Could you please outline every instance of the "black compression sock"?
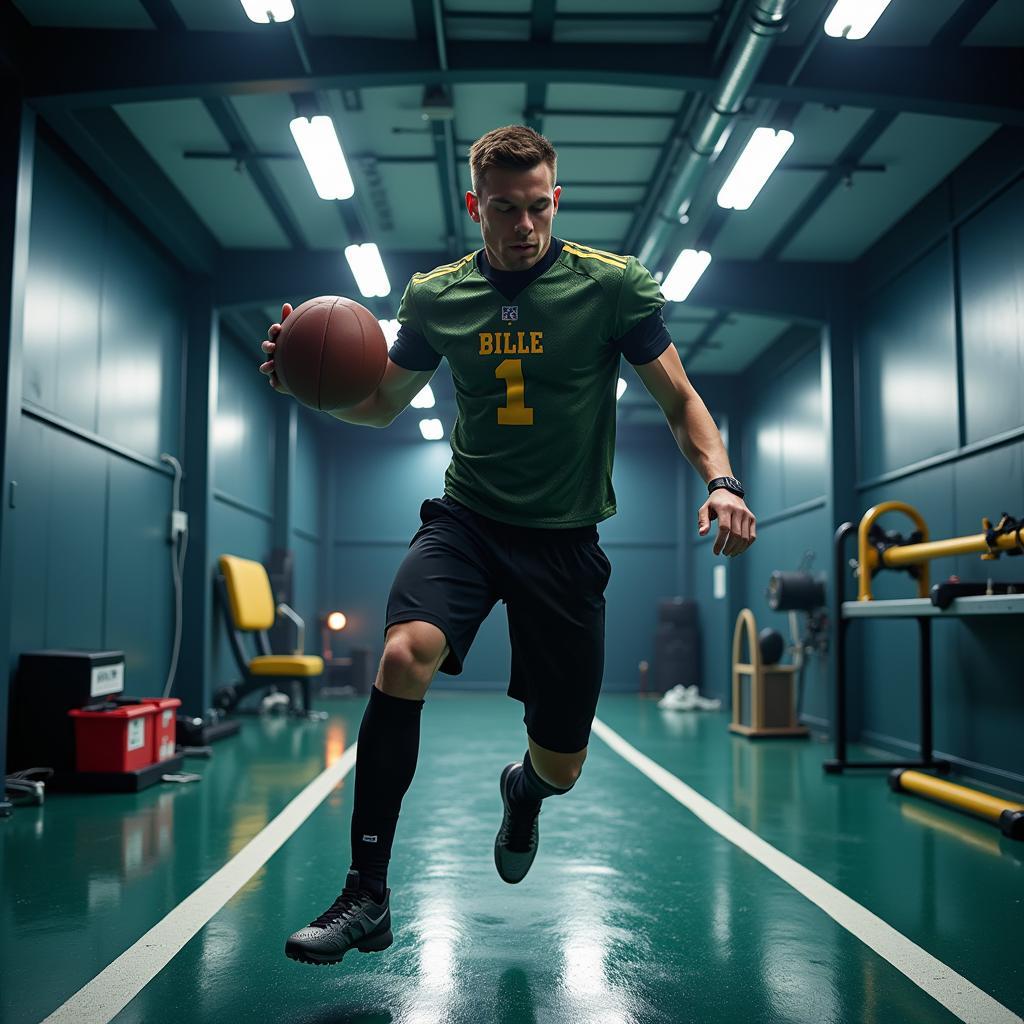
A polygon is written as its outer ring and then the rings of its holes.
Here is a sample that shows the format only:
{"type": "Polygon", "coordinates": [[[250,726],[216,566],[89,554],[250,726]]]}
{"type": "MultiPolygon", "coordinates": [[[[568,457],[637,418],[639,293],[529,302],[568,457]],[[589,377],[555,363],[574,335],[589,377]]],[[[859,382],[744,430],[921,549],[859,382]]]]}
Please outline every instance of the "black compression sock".
{"type": "Polygon", "coordinates": [[[402,800],[414,776],[418,754],[421,712],[425,702],[391,696],[373,687],[359,730],[355,780],[354,807],[351,828],[352,870],[359,871],[361,887],[371,892],[378,901],[383,899],[390,856],[402,800]]]}
{"type": "Polygon", "coordinates": [[[532,763],[528,749],[524,757],[522,769],[515,773],[509,788],[509,802],[514,811],[533,818],[539,812],[542,800],[548,797],[567,793],[570,789],[560,789],[551,785],[538,775],[532,763]]]}

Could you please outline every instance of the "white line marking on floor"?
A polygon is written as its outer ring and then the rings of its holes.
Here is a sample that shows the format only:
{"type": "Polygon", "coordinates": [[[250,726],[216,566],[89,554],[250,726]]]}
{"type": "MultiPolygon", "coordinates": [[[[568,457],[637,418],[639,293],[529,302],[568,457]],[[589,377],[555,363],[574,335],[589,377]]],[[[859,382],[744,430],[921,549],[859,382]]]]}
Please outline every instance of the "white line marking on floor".
{"type": "Polygon", "coordinates": [[[253,876],[319,805],[355,765],[356,747],[354,743],[329,767],[313,780],[235,856],[99,974],[44,1020],[41,1024],[108,1024],[253,876]]]}
{"type": "Polygon", "coordinates": [[[616,752],[720,835],[754,858],[820,908],[842,926],[890,963],[924,991],[960,1019],[971,1024],[1023,1024],[1021,1018],[845,894],[775,848],[632,746],[600,720],[595,719],[592,730],[616,752]]]}

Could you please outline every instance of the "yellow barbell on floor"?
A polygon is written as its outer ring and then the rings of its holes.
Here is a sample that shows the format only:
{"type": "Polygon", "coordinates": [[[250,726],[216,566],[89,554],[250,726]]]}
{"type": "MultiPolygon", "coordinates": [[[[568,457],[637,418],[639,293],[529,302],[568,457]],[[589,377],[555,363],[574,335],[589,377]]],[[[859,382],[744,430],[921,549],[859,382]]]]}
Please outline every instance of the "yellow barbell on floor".
{"type": "Polygon", "coordinates": [[[971,813],[999,826],[1003,833],[1012,839],[1024,839],[1024,804],[996,797],[971,788],[946,781],[920,771],[909,769],[894,769],[889,776],[889,786],[896,792],[907,791],[971,813]]]}

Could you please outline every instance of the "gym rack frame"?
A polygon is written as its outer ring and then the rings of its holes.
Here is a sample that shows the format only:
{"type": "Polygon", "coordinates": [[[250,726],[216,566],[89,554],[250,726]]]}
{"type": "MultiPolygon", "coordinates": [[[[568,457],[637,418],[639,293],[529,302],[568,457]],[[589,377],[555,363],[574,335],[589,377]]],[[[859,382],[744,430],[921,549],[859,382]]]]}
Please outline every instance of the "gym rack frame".
{"type": "Polygon", "coordinates": [[[986,520],[986,534],[929,543],[927,527],[919,513],[906,503],[893,501],[880,504],[869,510],[858,525],[847,521],[837,529],[834,539],[834,577],[833,620],[836,624],[836,656],[834,724],[835,757],[823,763],[825,771],[832,774],[859,768],[930,768],[944,774],[950,772],[950,763],[933,757],[933,705],[931,623],[935,618],[954,618],[969,615],[1024,614],[1024,594],[981,595],[955,598],[945,610],[935,606],[929,597],[928,560],[935,557],[972,552],[987,552],[981,557],[992,559],[1004,552],[1014,552],[1021,547],[1021,527],[1006,531],[992,530],[986,520]],[[846,646],[849,623],[854,619],[915,617],[918,624],[920,659],[919,683],[920,703],[920,747],[918,760],[853,762],[846,757],[846,646]],[[871,597],[870,577],[881,568],[904,568],[918,580],[918,598],[876,601],[871,597]],[[844,601],[844,583],[846,575],[845,541],[856,530],[859,536],[858,586],[859,600],[844,601]],[[874,524],[883,513],[899,510],[912,517],[919,529],[905,542],[897,534],[883,534],[874,524]]]}

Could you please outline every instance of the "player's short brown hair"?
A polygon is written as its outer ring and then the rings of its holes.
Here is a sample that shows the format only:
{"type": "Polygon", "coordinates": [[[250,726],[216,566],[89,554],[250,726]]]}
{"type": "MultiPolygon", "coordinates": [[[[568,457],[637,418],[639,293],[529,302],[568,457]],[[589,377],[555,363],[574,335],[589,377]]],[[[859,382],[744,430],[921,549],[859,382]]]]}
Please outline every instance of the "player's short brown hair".
{"type": "Polygon", "coordinates": [[[557,155],[549,140],[528,126],[520,125],[508,125],[488,132],[477,140],[470,149],[469,159],[473,189],[478,192],[488,168],[497,167],[520,170],[530,170],[544,162],[551,168],[553,179],[556,175],[557,155]]]}

